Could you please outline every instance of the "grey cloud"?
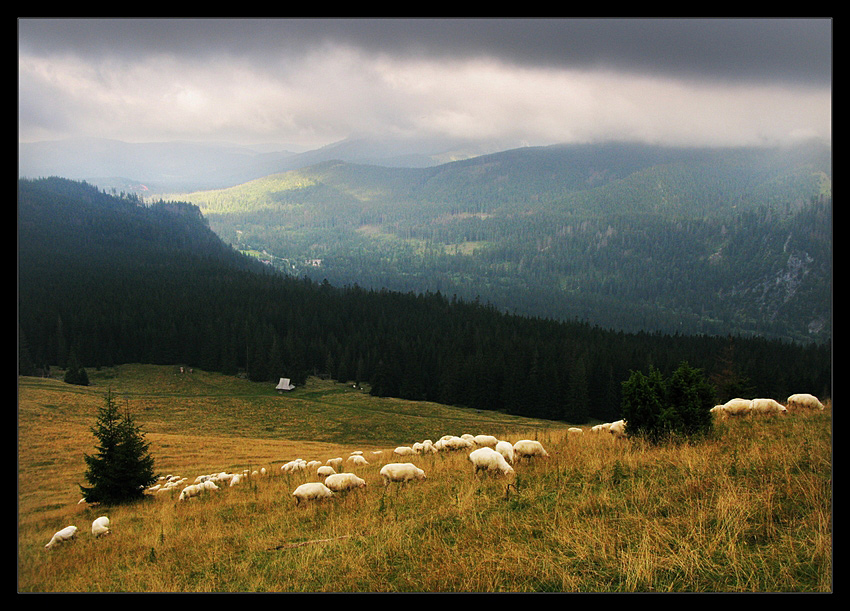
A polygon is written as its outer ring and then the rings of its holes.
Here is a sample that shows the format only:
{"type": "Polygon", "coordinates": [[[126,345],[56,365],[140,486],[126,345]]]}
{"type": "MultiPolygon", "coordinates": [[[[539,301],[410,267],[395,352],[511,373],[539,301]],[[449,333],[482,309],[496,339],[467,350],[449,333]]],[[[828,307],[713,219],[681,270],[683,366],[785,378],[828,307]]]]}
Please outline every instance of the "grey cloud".
{"type": "Polygon", "coordinates": [[[693,78],[728,79],[761,82],[785,81],[823,85],[831,80],[832,21],[828,19],[708,19],[551,19],[393,19],[314,19],[31,19],[19,21],[21,49],[30,53],[71,52],[92,56],[107,52],[132,58],[144,53],[160,52],[211,57],[222,54],[254,57],[258,63],[280,54],[299,54],[322,45],[350,45],[365,52],[438,58],[487,56],[522,65],[613,69],[693,78]]]}

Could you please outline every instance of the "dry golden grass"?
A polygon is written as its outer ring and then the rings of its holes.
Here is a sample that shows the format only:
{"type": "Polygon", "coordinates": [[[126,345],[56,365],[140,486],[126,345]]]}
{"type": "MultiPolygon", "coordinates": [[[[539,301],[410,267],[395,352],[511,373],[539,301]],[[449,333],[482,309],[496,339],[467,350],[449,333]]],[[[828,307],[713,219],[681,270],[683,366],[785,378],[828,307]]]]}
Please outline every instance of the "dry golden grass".
{"type": "MultiPolygon", "coordinates": [[[[269,465],[273,474],[182,503],[168,493],[131,506],[100,508],[76,504],[84,469],[82,454],[93,450],[92,425],[104,388],[76,391],[59,382],[21,380],[19,409],[19,591],[34,592],[641,592],[832,592],[832,546],[831,411],[783,418],[748,418],[720,423],[713,439],[699,443],[657,447],[590,434],[569,438],[564,428],[544,428],[541,423],[511,419],[497,423],[497,415],[484,413],[479,427],[468,410],[434,407],[439,417],[429,425],[450,434],[491,432],[485,425],[517,427],[497,434],[512,441],[525,437],[540,438],[551,458],[518,463],[514,482],[491,476],[475,476],[464,452],[413,457],[429,476],[426,481],[384,488],[378,471],[398,442],[339,443],[269,438],[248,427],[249,437],[186,428],[194,419],[183,410],[196,390],[186,388],[171,399],[176,417],[169,423],[167,401],[138,414],[153,414],[164,427],[147,434],[158,469],[193,478],[198,474],[269,465]],[[297,484],[315,477],[280,474],[279,465],[290,458],[321,459],[345,455],[360,448],[372,463],[351,469],[367,481],[367,488],[296,508],[291,493],[297,484]],[[52,550],[43,549],[52,534],[69,523],[81,528],[76,540],[52,550]],[[88,531],[93,518],[108,514],[115,532],[97,540],[88,531]],[[376,446],[388,450],[379,458],[369,453],[376,446]]],[[[312,396],[317,406],[342,403],[361,420],[390,408],[392,402],[351,395],[333,398],[341,389],[317,382],[312,396]]]]}

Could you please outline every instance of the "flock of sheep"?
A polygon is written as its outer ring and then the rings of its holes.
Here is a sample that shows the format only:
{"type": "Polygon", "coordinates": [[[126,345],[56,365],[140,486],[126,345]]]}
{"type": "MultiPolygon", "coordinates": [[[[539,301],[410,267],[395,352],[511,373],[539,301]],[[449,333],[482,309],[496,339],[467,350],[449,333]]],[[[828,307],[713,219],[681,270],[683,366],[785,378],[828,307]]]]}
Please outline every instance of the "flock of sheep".
{"type": "MultiPolygon", "coordinates": [[[[459,437],[447,435],[436,442],[429,440],[415,443],[411,446],[398,446],[392,452],[393,458],[423,455],[444,451],[471,450],[468,456],[476,474],[483,471],[509,476],[516,475],[512,465],[518,458],[529,458],[534,456],[549,457],[541,442],[534,440],[521,440],[513,444],[489,435],[474,436],[466,434],[459,437]]],[[[292,494],[297,505],[303,502],[328,498],[338,493],[365,487],[365,480],[350,472],[335,473],[334,469],[342,466],[343,458],[333,458],[322,464],[318,461],[307,462],[300,459],[286,463],[281,468],[282,472],[304,471],[314,467],[318,477],[324,477],[324,481],[307,482],[298,486],[292,494]]],[[[393,483],[404,484],[418,480],[424,480],[428,477],[423,469],[410,462],[394,462],[383,465],[379,472],[385,487],[393,483]]],[[[369,464],[360,450],[351,454],[345,463],[360,466],[369,464]]],[[[376,451],[372,454],[381,455],[383,451],[376,451]]]]}
{"type": "MultiPolygon", "coordinates": [[[[521,458],[549,457],[541,442],[534,440],[521,440],[513,444],[488,435],[471,436],[467,434],[460,437],[445,436],[435,443],[430,440],[408,446],[397,447],[392,453],[393,457],[411,456],[455,450],[470,450],[469,459],[473,465],[475,474],[485,470],[509,476],[515,475],[512,465],[521,458]]],[[[296,506],[303,502],[327,498],[366,486],[366,481],[352,472],[342,471],[343,467],[356,467],[370,464],[361,451],[354,451],[344,460],[340,457],[328,459],[325,463],[316,460],[306,461],[300,458],[284,463],[280,469],[281,474],[313,473],[323,481],[312,481],[299,485],[292,493],[296,506]]],[[[204,493],[238,485],[247,478],[266,476],[269,472],[264,467],[258,470],[235,473],[221,472],[197,476],[193,482],[184,486],[189,478],[173,475],[161,476],[156,484],[146,489],[145,494],[154,495],[171,492],[181,487],[177,502],[185,502],[204,493]]],[[[385,486],[395,483],[400,484],[426,479],[425,471],[411,462],[391,462],[382,466],[380,474],[385,486]]],[[[49,549],[76,537],[79,528],[71,524],[55,533],[45,548],[49,549]]],[[[92,533],[96,538],[111,532],[109,518],[103,515],[92,523],[92,533]]],[[[381,456],[385,451],[373,451],[373,456],[381,456]]]]}
{"type": "Polygon", "coordinates": [[[773,399],[765,398],[748,399],[738,398],[732,399],[721,405],[714,406],[710,411],[723,417],[734,416],[740,416],[750,414],[773,415],[785,415],[790,411],[803,411],[814,410],[821,411],[826,408],[819,399],[811,394],[802,393],[788,396],[785,406],[773,399]]]}
{"type": "MultiPolygon", "coordinates": [[[[74,539],[79,529],[74,525],[70,525],[56,532],[45,546],[45,549],[50,549],[59,544],[74,539]]],[[[92,535],[96,537],[100,537],[111,533],[110,519],[106,516],[100,516],[92,522],[91,531],[92,535]]]]}
{"type": "MultiPolygon", "coordinates": [[[[392,459],[452,451],[469,451],[468,460],[472,463],[475,476],[481,471],[509,477],[515,476],[514,466],[519,460],[550,456],[538,440],[523,439],[512,444],[491,435],[477,435],[465,434],[460,436],[446,435],[434,443],[430,439],[407,446],[396,447],[392,452],[392,459]]],[[[366,486],[366,481],[352,472],[344,471],[342,467],[357,467],[370,464],[361,451],[354,451],[345,460],[338,456],[323,463],[317,460],[307,461],[300,458],[284,463],[280,469],[281,474],[312,473],[323,481],[312,481],[299,485],[292,494],[296,504],[328,498],[366,486]]],[[[785,406],[772,399],[747,399],[735,398],[710,410],[723,417],[752,413],[781,415],[797,410],[824,410],[824,405],[811,394],[795,394],[788,397],[785,406]]],[[[233,473],[221,472],[197,476],[193,482],[183,487],[178,496],[178,502],[187,501],[206,492],[239,485],[244,479],[268,475],[264,467],[258,470],[233,473]]],[[[381,467],[380,474],[385,487],[393,483],[403,484],[427,478],[424,470],[409,462],[391,462],[381,467]]],[[[187,478],[174,475],[160,476],[158,483],[145,490],[145,494],[159,494],[172,491],[187,483],[187,478]]],[[[625,438],[626,421],[618,421],[594,425],[588,430],[592,433],[609,433],[615,438],[625,438]]],[[[58,544],[75,538],[78,528],[72,525],[55,533],[44,548],[50,549],[58,544]]],[[[92,536],[99,537],[111,532],[109,518],[102,515],[92,523],[92,536]]],[[[584,434],[584,428],[570,427],[568,435],[584,434]]],[[[384,450],[372,451],[374,457],[382,456],[384,450]]]]}

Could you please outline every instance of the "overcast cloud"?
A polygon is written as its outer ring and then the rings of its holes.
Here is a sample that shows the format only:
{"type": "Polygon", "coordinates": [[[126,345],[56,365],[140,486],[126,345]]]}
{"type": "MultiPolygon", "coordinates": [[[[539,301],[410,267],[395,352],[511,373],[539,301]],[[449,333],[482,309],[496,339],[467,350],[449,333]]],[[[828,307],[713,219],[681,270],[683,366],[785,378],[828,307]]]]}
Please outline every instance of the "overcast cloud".
{"type": "Polygon", "coordinates": [[[461,19],[266,19],[19,20],[19,138],[23,143],[84,135],[137,142],[180,140],[221,141],[248,144],[275,142],[311,149],[359,133],[486,138],[536,145],[616,139],[659,143],[726,145],[782,143],[805,137],[832,138],[832,20],[827,19],[461,19]]]}

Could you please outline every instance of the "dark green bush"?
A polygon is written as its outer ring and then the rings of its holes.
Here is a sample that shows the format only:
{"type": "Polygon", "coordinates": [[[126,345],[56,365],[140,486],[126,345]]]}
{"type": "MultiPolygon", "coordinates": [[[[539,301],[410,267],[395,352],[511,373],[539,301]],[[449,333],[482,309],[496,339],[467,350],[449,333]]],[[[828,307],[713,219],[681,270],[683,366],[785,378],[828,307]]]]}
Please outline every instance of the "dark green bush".
{"type": "Polygon", "coordinates": [[[702,371],[691,367],[683,361],[669,379],[665,380],[659,370],[651,366],[648,376],[639,372],[632,372],[629,379],[622,384],[622,414],[627,423],[625,432],[630,436],[641,437],[655,443],[667,440],[692,438],[709,434],[712,429],[712,416],[710,410],[715,404],[716,391],[703,377],[702,371]]]}

